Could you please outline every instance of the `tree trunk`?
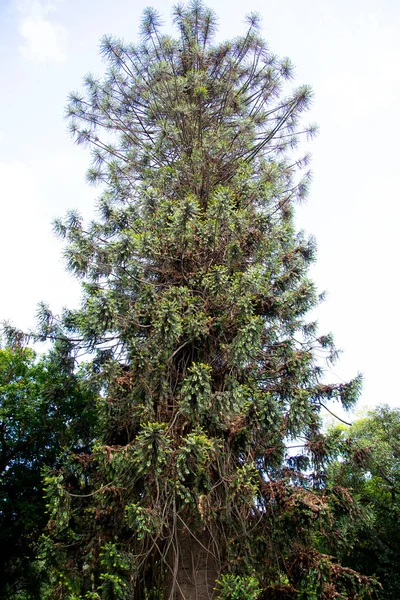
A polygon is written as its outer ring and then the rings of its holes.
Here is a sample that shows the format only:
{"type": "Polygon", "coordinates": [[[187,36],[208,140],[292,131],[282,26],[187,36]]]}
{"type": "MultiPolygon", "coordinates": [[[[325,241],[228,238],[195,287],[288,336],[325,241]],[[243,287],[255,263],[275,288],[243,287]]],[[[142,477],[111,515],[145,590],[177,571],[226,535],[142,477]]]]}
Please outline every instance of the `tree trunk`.
{"type": "Polygon", "coordinates": [[[218,558],[215,554],[215,548],[212,543],[212,540],[208,533],[204,532],[198,536],[194,537],[187,529],[180,533],[179,551],[175,557],[175,569],[171,568],[175,574],[171,579],[167,596],[168,600],[212,600],[215,596],[214,590],[219,574],[219,562],[218,558]]]}

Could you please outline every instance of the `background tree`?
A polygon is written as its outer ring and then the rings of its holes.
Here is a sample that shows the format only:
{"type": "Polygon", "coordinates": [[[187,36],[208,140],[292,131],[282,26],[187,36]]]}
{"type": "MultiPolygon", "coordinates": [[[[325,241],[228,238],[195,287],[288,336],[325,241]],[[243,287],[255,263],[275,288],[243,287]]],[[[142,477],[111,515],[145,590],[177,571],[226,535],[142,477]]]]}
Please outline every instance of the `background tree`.
{"type": "Polygon", "coordinates": [[[106,36],[101,48],[110,69],[104,79],[86,77],[84,94],[72,94],[67,116],[76,141],[92,147],[93,161],[88,180],[103,183],[98,219],[85,227],[76,211],[56,223],[56,232],[66,240],[67,267],[83,281],[83,302],[79,310],[66,310],[59,321],[47,310],[42,311],[42,337],[68,338],[73,352],[89,351],[93,356],[92,373],[102,384],[101,433],[85,459],[73,451],[45,478],[51,517],[42,552],[53,575],[50,598],[167,598],[206,599],[217,593],[221,598],[331,598],[364,597],[371,589],[367,580],[318,551],[320,537],[335,538],[331,523],[339,504],[344,511],[351,501],[337,492],[332,506],[318,472],[323,457],[319,413],[325,402],[338,397],[346,409],[354,404],[361,379],[338,385],[322,383],[321,352],[329,363],[337,356],[330,336],[317,336],[315,323],[305,321],[307,312],[319,302],[306,270],[314,258],[314,242],[294,230],[293,207],[306,193],[308,174],[300,175],[308,160],[290,156],[301,135],[314,133],[299,121],[312,100],[310,88],[286,89],[293,70],[288,59],[278,60],[258,34],[258,16],[250,15],[245,36],[213,46],[216,21],[214,14],[198,2],[174,8],[173,17],[179,33],[177,40],[162,33],[158,13],[147,8],[141,25],[142,44],[133,46],[106,36]],[[306,451],[297,457],[286,457],[286,440],[302,438],[306,451]],[[308,464],[315,468],[309,485],[300,471],[308,464]]]}
{"type": "Polygon", "coordinates": [[[88,447],[94,435],[95,411],[95,392],[72,371],[73,363],[65,354],[62,360],[61,347],[39,361],[32,350],[18,346],[13,348],[0,349],[0,545],[1,559],[0,594],[3,599],[40,598],[44,574],[36,560],[38,540],[48,520],[43,494],[42,473],[44,466],[55,468],[61,452],[67,447],[78,453],[88,447]]]}
{"type": "Polygon", "coordinates": [[[340,435],[338,449],[340,461],[333,464],[328,472],[328,479],[332,484],[343,486],[352,491],[364,513],[364,517],[361,521],[353,523],[349,531],[353,547],[351,552],[344,552],[343,559],[346,565],[371,575],[376,575],[383,586],[382,598],[393,600],[400,595],[400,535],[399,526],[400,504],[400,410],[383,405],[372,411],[364,418],[360,419],[349,429],[338,429],[330,435],[340,435]]]}

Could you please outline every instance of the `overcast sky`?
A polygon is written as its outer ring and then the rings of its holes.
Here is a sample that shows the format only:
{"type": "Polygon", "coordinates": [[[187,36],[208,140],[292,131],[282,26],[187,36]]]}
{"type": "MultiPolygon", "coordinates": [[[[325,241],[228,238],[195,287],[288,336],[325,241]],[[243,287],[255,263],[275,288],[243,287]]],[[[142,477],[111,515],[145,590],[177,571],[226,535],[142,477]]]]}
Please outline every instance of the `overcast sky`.
{"type": "MultiPolygon", "coordinates": [[[[366,376],[361,406],[385,402],[399,406],[397,386],[399,323],[398,247],[400,167],[399,158],[400,121],[398,117],[400,90],[400,0],[280,0],[218,0],[210,4],[219,15],[219,40],[230,38],[244,31],[244,17],[248,11],[257,11],[263,16],[263,33],[274,53],[290,57],[296,66],[296,84],[311,84],[316,96],[307,120],[319,123],[320,134],[312,146],[314,178],[308,203],[297,210],[298,226],[317,237],[318,261],[311,273],[319,288],[328,292],[326,302],[316,311],[321,333],[332,331],[343,356],[333,369],[331,380],[347,379],[360,371],[366,376]]],[[[74,207],[90,218],[98,191],[83,180],[89,163],[88,152],[72,144],[63,116],[68,92],[80,89],[82,77],[89,71],[100,75],[105,71],[98,54],[99,39],[105,32],[134,42],[137,38],[140,16],[148,0],[0,0],[0,196],[1,200],[0,245],[1,276],[0,317],[24,329],[33,326],[37,302],[44,299],[54,310],[79,303],[79,284],[64,271],[60,242],[52,235],[51,220],[74,207]]],[[[173,1],[154,0],[151,4],[169,21],[173,1]]]]}

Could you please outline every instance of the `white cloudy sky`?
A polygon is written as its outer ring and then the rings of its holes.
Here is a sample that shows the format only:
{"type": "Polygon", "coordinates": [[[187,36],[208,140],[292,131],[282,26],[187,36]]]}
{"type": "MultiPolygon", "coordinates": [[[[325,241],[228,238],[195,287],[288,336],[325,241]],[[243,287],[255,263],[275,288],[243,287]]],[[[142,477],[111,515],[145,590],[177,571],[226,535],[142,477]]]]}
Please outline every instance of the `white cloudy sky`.
{"type": "MultiPolygon", "coordinates": [[[[347,379],[362,370],[366,378],[361,406],[386,402],[399,406],[397,386],[399,323],[398,247],[400,167],[399,158],[400,121],[397,114],[400,95],[400,0],[253,0],[216,0],[211,4],[220,17],[219,38],[229,38],[243,31],[246,11],[259,11],[263,17],[264,35],[275,53],[289,56],[296,65],[296,83],[311,83],[316,95],[310,119],[319,123],[320,133],[312,148],[314,179],[308,204],[298,210],[299,225],[317,236],[320,257],[312,274],[320,289],[329,291],[326,303],[316,312],[323,332],[333,331],[337,344],[344,352],[331,377],[347,379]]],[[[60,244],[52,235],[50,220],[77,206],[84,215],[90,215],[97,190],[84,184],[84,175],[89,163],[88,153],[72,144],[62,115],[68,92],[79,87],[83,75],[89,71],[100,74],[104,71],[98,55],[98,39],[106,32],[135,41],[142,10],[149,2],[168,19],[174,2],[155,0],[0,0],[0,196],[1,200],[0,243],[1,279],[0,316],[25,329],[33,325],[36,303],[43,299],[56,309],[79,302],[79,286],[63,269],[60,244]]]]}

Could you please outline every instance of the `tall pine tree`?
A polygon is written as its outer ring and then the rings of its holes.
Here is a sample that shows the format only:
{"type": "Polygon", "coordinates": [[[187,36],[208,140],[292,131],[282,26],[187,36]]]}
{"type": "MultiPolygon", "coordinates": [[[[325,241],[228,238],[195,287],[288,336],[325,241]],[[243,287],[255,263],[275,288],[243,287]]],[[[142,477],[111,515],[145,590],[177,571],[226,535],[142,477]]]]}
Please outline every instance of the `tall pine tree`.
{"type": "Polygon", "coordinates": [[[145,11],[141,27],[141,44],[133,46],[106,36],[101,48],[109,69],[104,79],[86,77],[84,93],[71,95],[67,118],[76,141],[92,148],[93,163],[87,178],[103,185],[98,219],[86,226],[76,211],[56,223],[57,233],[66,240],[67,267],[83,282],[83,301],[80,310],[66,310],[59,321],[43,308],[41,336],[69,340],[71,352],[86,350],[91,354],[93,376],[101,382],[99,405],[102,433],[88,453],[65,452],[61,466],[46,476],[50,520],[42,551],[53,579],[48,594],[50,598],[202,600],[210,598],[359,598],[369,596],[369,582],[324,554],[324,539],[338,540],[334,511],[347,512],[352,500],[338,488],[326,492],[320,470],[324,447],[319,413],[326,402],[337,397],[347,409],[355,402],[361,384],[358,378],[348,384],[328,385],[323,380],[320,355],[332,362],[336,354],[330,335],[317,337],[315,324],[306,321],[307,312],[320,301],[306,271],[314,257],[314,242],[295,231],[293,207],[305,194],[309,175],[302,174],[308,159],[293,159],[293,151],[302,135],[314,133],[300,121],[313,96],[308,86],[289,91],[292,64],[273,55],[259,34],[259,17],[250,14],[245,36],[213,46],[216,16],[196,0],[173,11],[178,38],[162,34],[160,17],[152,8],[145,11]],[[287,452],[288,440],[300,440],[305,450],[294,456],[287,452]]]}

